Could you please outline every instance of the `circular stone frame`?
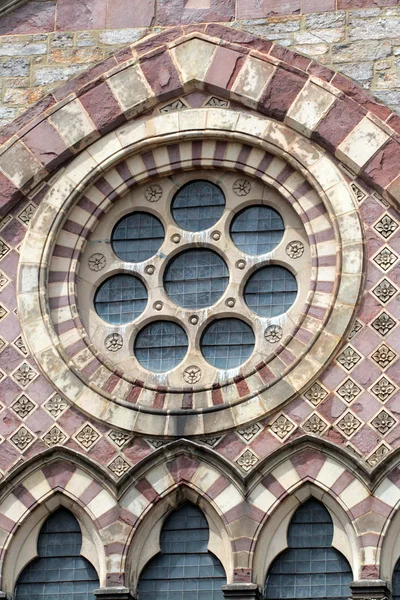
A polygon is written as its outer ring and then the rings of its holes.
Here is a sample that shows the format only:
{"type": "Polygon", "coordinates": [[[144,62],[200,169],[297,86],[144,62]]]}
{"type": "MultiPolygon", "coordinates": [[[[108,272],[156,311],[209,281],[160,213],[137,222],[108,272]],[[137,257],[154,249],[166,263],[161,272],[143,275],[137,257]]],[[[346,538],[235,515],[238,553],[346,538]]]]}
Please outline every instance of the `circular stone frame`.
{"type": "Polygon", "coordinates": [[[264,417],[277,407],[298,395],[317,377],[335,354],[351,324],[363,284],[363,237],[355,200],[341,172],[324,151],[284,125],[265,117],[228,109],[191,109],[132,122],[107,135],[84,151],[55,179],[30,223],[21,251],[18,280],[18,310],[25,339],[42,372],[68,401],[87,414],[114,427],[150,436],[188,436],[214,434],[264,417]],[[80,320],[76,304],[76,274],[87,237],[109,206],[132,186],[175,171],[217,167],[251,175],[274,187],[291,202],[304,223],[312,250],[312,287],[301,324],[275,348],[270,360],[259,365],[255,371],[224,386],[195,394],[190,387],[170,394],[168,389],[147,387],[145,382],[129,379],[92,346],[80,320]],[[96,202],[85,200],[85,192],[93,183],[99,191],[96,202]]]}

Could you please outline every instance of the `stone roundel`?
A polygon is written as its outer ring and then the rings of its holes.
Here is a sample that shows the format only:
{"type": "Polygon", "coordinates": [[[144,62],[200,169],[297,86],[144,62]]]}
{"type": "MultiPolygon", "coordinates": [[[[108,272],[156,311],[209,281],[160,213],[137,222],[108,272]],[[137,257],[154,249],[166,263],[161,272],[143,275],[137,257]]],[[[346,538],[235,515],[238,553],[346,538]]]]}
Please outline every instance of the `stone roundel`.
{"type": "MultiPolygon", "coordinates": [[[[338,168],[323,151],[286,126],[261,116],[224,109],[194,109],[161,115],[125,125],[83,151],[57,178],[32,219],[22,247],[18,286],[18,309],[26,341],[40,368],[62,395],[86,413],[115,427],[149,435],[187,436],[208,434],[232,428],[262,418],[278,406],[301,393],[320,373],[335,353],[351,322],[362,284],[363,239],[353,196],[338,168]],[[292,332],[275,346],[268,357],[249,373],[241,373],[232,380],[198,392],[194,388],[166,389],[153,381],[137,381],[133,375],[124,373],[103,351],[93,346],[79,316],[76,298],[76,275],[87,238],[105,212],[133,186],[181,170],[192,170],[200,167],[237,171],[239,180],[255,177],[276,188],[292,205],[304,223],[313,255],[311,285],[302,317],[294,326],[292,332]],[[94,191],[88,198],[91,185],[94,191]]],[[[186,378],[193,382],[198,378],[192,373],[186,378]]]]}

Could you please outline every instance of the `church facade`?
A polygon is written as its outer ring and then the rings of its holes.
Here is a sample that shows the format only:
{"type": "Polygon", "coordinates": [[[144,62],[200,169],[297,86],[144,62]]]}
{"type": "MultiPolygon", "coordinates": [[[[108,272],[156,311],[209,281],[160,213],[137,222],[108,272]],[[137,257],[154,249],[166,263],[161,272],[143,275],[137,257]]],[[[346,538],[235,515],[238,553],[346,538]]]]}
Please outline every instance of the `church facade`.
{"type": "MultiPolygon", "coordinates": [[[[186,2],[184,8],[161,2],[159,25],[152,21],[150,1],[136,14],[122,2],[93,10],[91,31],[102,29],[99,15],[142,18],[151,29],[133,44],[123,45],[79,74],[75,73],[4,125],[1,132],[0,173],[0,597],[12,600],[92,600],[182,600],[190,594],[198,600],[336,598],[379,599],[400,597],[400,425],[400,214],[400,123],[398,114],[353,80],[325,64],[233,24],[235,19],[254,17],[276,25],[279,19],[265,2],[186,2]]],[[[2,15],[5,53],[23,18],[44,38],[49,11],[57,8],[55,26],[67,12],[63,0],[6,4],[2,15]]],[[[348,0],[347,5],[324,6],[318,18],[328,23],[345,11],[346,24],[364,18],[394,28],[397,1],[363,6],[369,17],[348,0]]],[[[314,11],[279,1],[293,23],[314,11]]]]}

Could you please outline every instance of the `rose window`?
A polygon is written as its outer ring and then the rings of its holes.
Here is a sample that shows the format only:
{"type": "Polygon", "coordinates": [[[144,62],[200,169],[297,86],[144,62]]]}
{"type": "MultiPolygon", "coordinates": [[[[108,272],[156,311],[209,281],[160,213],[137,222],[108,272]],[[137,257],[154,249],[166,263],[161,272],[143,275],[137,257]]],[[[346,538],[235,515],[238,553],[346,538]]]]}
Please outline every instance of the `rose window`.
{"type": "Polygon", "coordinates": [[[103,217],[89,238],[79,273],[78,292],[79,309],[86,329],[95,345],[102,348],[116,366],[132,376],[178,387],[189,383],[198,387],[208,386],[235,376],[244,369],[254,369],[259,362],[266,359],[299,319],[308,293],[311,275],[310,256],[306,233],[298,215],[278,192],[257,180],[239,177],[234,173],[199,171],[156,180],[150,184],[139,186],[117,202],[103,217]]]}

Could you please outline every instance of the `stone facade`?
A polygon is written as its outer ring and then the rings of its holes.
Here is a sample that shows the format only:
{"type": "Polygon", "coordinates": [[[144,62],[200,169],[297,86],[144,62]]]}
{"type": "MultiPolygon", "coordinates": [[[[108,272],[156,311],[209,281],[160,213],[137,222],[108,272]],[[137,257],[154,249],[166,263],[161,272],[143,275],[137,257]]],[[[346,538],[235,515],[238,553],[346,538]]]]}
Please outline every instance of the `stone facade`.
{"type": "MultiPolygon", "coordinates": [[[[209,546],[226,570],[225,598],[260,598],[270,563],[276,555],[278,528],[311,495],[324,502],[333,518],[337,545],[351,565],[353,598],[384,598],[390,594],[393,570],[400,556],[399,515],[400,313],[399,116],[337,70],[346,72],[374,91],[386,80],[385,93],[396,93],[396,29],[400,24],[397,2],[324,2],[325,13],[313,13],[316,2],[285,2],[280,15],[271,16],[271,2],[191,2],[158,2],[156,16],[152,1],[120,23],[127,10],[122,0],[108,13],[101,1],[84,6],[70,1],[48,2],[31,1],[2,17],[0,51],[11,53],[3,60],[4,100],[11,89],[20,90],[7,121],[43,94],[42,100],[2,128],[0,158],[0,501],[1,591],[11,597],[19,573],[33,556],[23,550],[47,514],[62,504],[78,518],[102,586],[98,598],[135,598],[139,575],[148,557],[144,546],[170,510],[187,499],[203,509],[213,534],[209,546]],[[78,278],[90,281],[84,270],[98,271],[110,257],[93,259],[91,235],[131,193],[144,191],[143,203],[155,200],[149,186],[165,187],[164,178],[178,179],[201,169],[215,177],[226,172],[247,193],[257,185],[268,186],[298,215],[304,231],[303,247],[287,244],[285,259],[295,274],[306,273],[310,288],[298,314],[268,326],[258,361],[221,380],[204,383],[199,379],[143,377],[121,362],[128,334],[117,328],[92,329],[81,313],[85,308],[78,278]],[[306,243],[306,265],[295,270],[306,243]]],[[[247,261],[243,257],[229,265],[238,282],[247,277],[247,261]]],[[[188,243],[168,224],[170,250],[188,243]]],[[[162,260],[147,266],[146,275],[159,276],[162,260]]],[[[200,310],[184,327],[204,327],[200,310]]],[[[202,242],[218,249],[219,236],[202,242]]],[[[239,295],[223,311],[236,310],[239,295]]]]}

